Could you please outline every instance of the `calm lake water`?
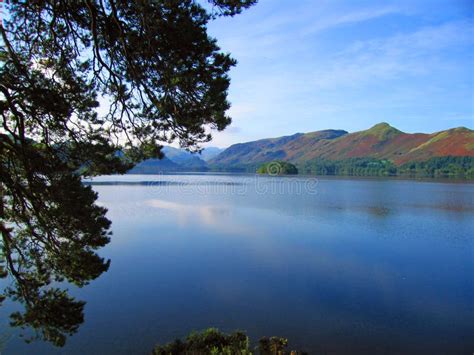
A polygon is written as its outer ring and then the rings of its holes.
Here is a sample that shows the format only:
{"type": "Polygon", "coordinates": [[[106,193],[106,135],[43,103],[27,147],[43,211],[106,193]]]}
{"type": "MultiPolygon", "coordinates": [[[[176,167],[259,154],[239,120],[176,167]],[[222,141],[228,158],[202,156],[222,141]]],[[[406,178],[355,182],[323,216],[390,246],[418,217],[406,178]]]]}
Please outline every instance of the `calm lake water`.
{"type": "Polygon", "coordinates": [[[473,354],[474,347],[474,184],[462,183],[286,177],[257,177],[250,175],[189,174],[182,175],[102,177],[95,179],[100,203],[109,209],[108,217],[114,222],[112,242],[100,252],[112,261],[109,271],[83,289],[71,289],[72,294],[86,301],[85,322],[61,350],[42,343],[26,344],[15,336],[19,331],[7,327],[11,304],[0,307],[0,335],[9,337],[4,350],[4,354],[147,354],[157,342],[167,342],[196,330],[213,326],[225,331],[243,329],[255,340],[262,336],[278,335],[289,338],[291,348],[305,350],[312,354],[473,354]]]}

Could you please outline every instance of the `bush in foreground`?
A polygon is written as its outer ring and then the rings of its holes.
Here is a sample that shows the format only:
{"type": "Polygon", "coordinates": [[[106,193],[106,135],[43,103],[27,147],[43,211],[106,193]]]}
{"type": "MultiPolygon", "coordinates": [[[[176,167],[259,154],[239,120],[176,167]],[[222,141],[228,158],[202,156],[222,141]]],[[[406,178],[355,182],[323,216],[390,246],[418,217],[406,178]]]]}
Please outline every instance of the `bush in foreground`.
{"type": "Polygon", "coordinates": [[[247,355],[257,354],[264,355],[286,355],[284,354],[298,355],[305,354],[301,352],[287,350],[288,340],[284,338],[276,337],[264,337],[259,340],[259,344],[252,351],[248,336],[243,332],[239,331],[229,334],[225,334],[214,328],[210,328],[201,332],[193,332],[183,341],[179,339],[165,345],[157,345],[151,354],[156,355],[206,355],[204,354],[247,355]]]}

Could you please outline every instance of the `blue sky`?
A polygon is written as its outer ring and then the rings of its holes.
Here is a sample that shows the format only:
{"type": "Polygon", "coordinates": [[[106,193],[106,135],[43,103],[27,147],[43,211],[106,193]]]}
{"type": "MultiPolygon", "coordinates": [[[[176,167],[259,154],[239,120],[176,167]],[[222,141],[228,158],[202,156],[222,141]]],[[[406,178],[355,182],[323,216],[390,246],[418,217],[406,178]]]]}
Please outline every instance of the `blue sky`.
{"type": "Polygon", "coordinates": [[[331,128],[353,131],[366,129],[379,122],[385,121],[405,132],[432,132],[459,126],[474,128],[474,0],[407,1],[261,0],[257,5],[237,17],[220,19],[208,25],[210,34],[217,39],[223,51],[231,53],[239,62],[230,75],[232,80],[229,96],[232,106],[230,113],[234,123],[223,132],[215,133],[211,145],[224,147],[240,142],[331,128]]]}

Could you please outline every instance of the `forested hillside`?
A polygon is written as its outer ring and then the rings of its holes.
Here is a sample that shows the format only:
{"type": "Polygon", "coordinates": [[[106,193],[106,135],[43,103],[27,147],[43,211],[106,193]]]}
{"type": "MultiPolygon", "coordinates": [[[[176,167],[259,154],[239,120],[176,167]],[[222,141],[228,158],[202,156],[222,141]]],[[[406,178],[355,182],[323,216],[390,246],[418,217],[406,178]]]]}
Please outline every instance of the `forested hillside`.
{"type": "Polygon", "coordinates": [[[428,176],[455,175],[469,175],[472,168],[472,157],[474,157],[474,131],[463,127],[451,129],[430,134],[422,133],[405,133],[385,123],[380,123],[367,130],[351,133],[341,130],[326,130],[308,133],[237,144],[231,146],[209,162],[213,170],[254,172],[256,167],[274,160],[280,160],[295,164],[301,173],[341,175],[393,175],[420,174],[428,176]]]}

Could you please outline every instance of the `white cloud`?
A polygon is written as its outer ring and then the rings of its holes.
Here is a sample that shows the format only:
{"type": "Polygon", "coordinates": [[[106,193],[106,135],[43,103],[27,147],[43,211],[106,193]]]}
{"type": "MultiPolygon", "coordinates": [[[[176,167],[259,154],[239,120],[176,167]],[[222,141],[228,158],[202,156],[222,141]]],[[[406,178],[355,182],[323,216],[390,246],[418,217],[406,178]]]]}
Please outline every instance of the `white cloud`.
{"type": "Polygon", "coordinates": [[[334,55],[329,63],[313,73],[313,83],[320,88],[331,88],[345,86],[355,86],[381,80],[397,78],[401,76],[413,76],[431,74],[436,67],[438,72],[456,65],[447,60],[443,60],[439,57],[449,54],[446,49],[454,47],[466,45],[474,43],[474,28],[471,22],[453,22],[433,27],[426,27],[411,33],[399,34],[386,38],[364,41],[359,41],[352,44],[345,50],[334,55]]]}
{"type": "Polygon", "coordinates": [[[303,32],[306,35],[332,29],[340,26],[354,24],[371,20],[385,16],[390,15],[397,14],[401,13],[401,10],[394,7],[385,7],[381,8],[366,9],[357,11],[349,12],[345,14],[341,15],[332,15],[320,18],[313,24],[305,28],[303,32]]]}
{"type": "MultiPolygon", "coordinates": [[[[374,122],[367,123],[373,116],[377,121],[390,120],[395,125],[405,122],[403,117],[426,117],[427,121],[440,116],[441,108],[455,107],[462,112],[466,111],[466,92],[472,91],[472,79],[468,84],[468,64],[474,41],[473,22],[463,16],[441,13],[448,4],[436,10],[427,8],[430,3],[414,3],[410,0],[366,3],[365,7],[350,2],[301,0],[288,6],[281,6],[283,2],[271,0],[261,0],[257,6],[242,17],[236,17],[236,27],[231,26],[218,33],[219,44],[239,60],[238,66],[231,72],[232,82],[229,98],[233,105],[230,114],[234,119],[233,124],[243,129],[236,134],[219,132],[210,144],[223,146],[255,139],[326,128],[362,129],[374,122]]],[[[405,127],[412,125],[413,120],[409,118],[405,127]]]]}

